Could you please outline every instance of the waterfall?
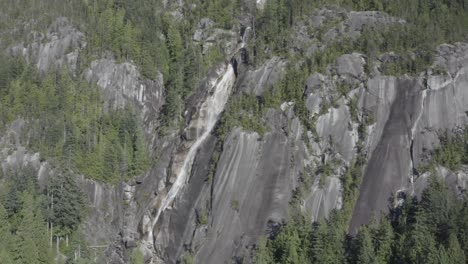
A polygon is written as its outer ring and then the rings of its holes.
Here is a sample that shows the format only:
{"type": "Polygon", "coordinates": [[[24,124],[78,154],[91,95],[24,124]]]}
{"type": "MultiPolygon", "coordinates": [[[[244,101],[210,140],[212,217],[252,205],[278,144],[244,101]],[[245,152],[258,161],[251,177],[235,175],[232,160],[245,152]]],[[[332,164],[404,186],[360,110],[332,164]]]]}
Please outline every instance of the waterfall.
{"type": "MultiPolygon", "coordinates": [[[[188,151],[177,175],[177,177],[166,196],[162,201],[155,217],[152,222],[152,225],[149,234],[148,239],[153,239],[152,230],[156,224],[160,216],[173,201],[185,184],[190,173],[194,159],[198,149],[209,135],[215,126],[220,114],[221,114],[229,97],[230,92],[235,80],[234,68],[229,63],[223,74],[218,79],[211,83],[212,87],[214,87],[212,94],[208,96],[201,106],[199,112],[199,117],[191,122],[196,122],[195,126],[200,133],[197,133],[197,138],[188,151]]],[[[189,127],[193,124],[191,123],[189,127]]]]}

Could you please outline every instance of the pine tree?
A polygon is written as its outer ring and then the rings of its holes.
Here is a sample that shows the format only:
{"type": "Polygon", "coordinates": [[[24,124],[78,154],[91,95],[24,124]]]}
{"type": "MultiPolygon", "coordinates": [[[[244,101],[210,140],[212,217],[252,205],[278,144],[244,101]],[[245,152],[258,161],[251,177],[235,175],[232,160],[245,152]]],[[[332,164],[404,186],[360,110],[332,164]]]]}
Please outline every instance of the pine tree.
{"type": "Polygon", "coordinates": [[[32,195],[24,191],[22,200],[23,204],[22,209],[20,213],[22,219],[18,228],[16,235],[14,251],[14,258],[16,263],[21,264],[25,264],[38,263],[40,249],[37,248],[35,238],[34,236],[35,232],[34,201],[32,195]]]}
{"type": "Polygon", "coordinates": [[[267,246],[267,240],[264,238],[260,238],[257,244],[257,249],[256,253],[255,262],[257,264],[266,264],[273,263],[273,258],[269,249],[267,246]]]}
{"type": "Polygon", "coordinates": [[[42,203],[39,199],[35,201],[34,210],[34,215],[33,228],[34,232],[32,235],[35,241],[36,247],[39,251],[38,254],[38,258],[37,262],[41,264],[47,264],[52,263],[53,259],[50,248],[48,243],[49,241],[48,227],[42,212],[41,207],[42,203]]]}
{"type": "Polygon", "coordinates": [[[50,178],[48,193],[50,198],[49,203],[49,208],[51,208],[50,217],[49,221],[51,221],[55,228],[55,235],[59,237],[68,237],[77,227],[81,223],[83,207],[83,200],[81,191],[73,175],[69,172],[63,172],[50,178]]]}
{"type": "Polygon", "coordinates": [[[433,235],[424,223],[427,221],[426,215],[420,210],[416,214],[416,222],[413,224],[411,229],[405,235],[405,239],[401,246],[400,250],[403,251],[400,254],[410,263],[437,263],[436,257],[438,251],[436,247],[436,242],[433,235]]]}
{"type": "Polygon", "coordinates": [[[375,263],[375,254],[373,246],[373,242],[368,228],[366,227],[362,227],[357,236],[356,242],[357,244],[357,263],[360,264],[370,264],[375,263]]]}
{"type": "Polygon", "coordinates": [[[2,264],[15,264],[11,255],[5,248],[0,248],[0,259],[2,264]]]}
{"type": "Polygon", "coordinates": [[[390,222],[386,217],[382,217],[379,223],[378,227],[372,230],[372,235],[374,243],[376,258],[379,263],[388,263],[390,260],[391,253],[393,241],[395,236],[390,222]]]}
{"type": "Polygon", "coordinates": [[[0,203],[0,249],[2,249],[6,252],[2,253],[4,254],[6,259],[6,255],[9,254],[8,249],[10,248],[12,240],[11,227],[11,226],[8,219],[8,213],[4,207],[0,203]]]}
{"type": "Polygon", "coordinates": [[[311,237],[311,242],[312,246],[311,251],[311,256],[314,264],[315,263],[323,263],[324,257],[325,257],[324,252],[325,248],[324,241],[327,231],[327,226],[324,220],[322,220],[318,223],[314,224],[314,228],[311,237]]]}
{"type": "Polygon", "coordinates": [[[448,263],[453,264],[462,264],[466,263],[466,257],[458,241],[457,237],[453,234],[449,237],[449,241],[447,249],[447,254],[449,261],[448,263]]]}

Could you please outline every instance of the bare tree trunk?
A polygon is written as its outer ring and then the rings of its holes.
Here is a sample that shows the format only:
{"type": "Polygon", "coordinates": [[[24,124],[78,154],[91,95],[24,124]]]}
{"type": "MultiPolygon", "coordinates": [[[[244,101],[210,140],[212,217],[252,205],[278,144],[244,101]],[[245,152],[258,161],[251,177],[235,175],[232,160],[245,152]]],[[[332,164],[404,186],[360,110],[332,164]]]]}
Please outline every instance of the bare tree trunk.
{"type": "Polygon", "coordinates": [[[60,254],[59,250],[60,244],[60,239],[57,235],[56,240],[56,244],[57,258],[60,254]]]}
{"type": "MultiPolygon", "coordinates": [[[[50,248],[52,248],[53,244],[53,222],[49,223],[51,224],[50,233],[50,248]]],[[[51,198],[51,207],[52,213],[53,215],[54,207],[54,196],[52,193],[51,198]]]]}
{"type": "Polygon", "coordinates": [[[52,248],[53,244],[53,223],[51,223],[50,230],[50,248],[52,248]]]}

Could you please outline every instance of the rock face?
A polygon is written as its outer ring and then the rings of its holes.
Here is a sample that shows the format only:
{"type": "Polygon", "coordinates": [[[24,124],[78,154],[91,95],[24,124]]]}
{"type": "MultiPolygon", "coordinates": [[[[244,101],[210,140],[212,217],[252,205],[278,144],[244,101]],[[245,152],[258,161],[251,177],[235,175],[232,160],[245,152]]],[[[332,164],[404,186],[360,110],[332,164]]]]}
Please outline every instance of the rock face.
{"type": "Polygon", "coordinates": [[[105,102],[104,108],[108,109],[115,108],[122,108],[129,104],[137,108],[141,115],[148,134],[152,134],[158,123],[159,112],[164,102],[163,94],[164,88],[164,84],[162,74],[158,73],[157,78],[153,80],[146,79],[141,76],[137,68],[134,64],[128,62],[117,64],[113,59],[102,59],[91,62],[90,66],[84,73],[85,77],[89,82],[96,83],[103,91],[105,102]]]}
{"type": "Polygon", "coordinates": [[[207,18],[202,18],[198,24],[198,27],[193,36],[193,40],[199,42],[205,39],[206,37],[205,35],[207,30],[209,30],[215,24],[211,19],[207,18]]]}
{"type": "MultiPolygon", "coordinates": [[[[272,110],[268,114],[271,131],[262,137],[256,133],[243,131],[238,128],[231,132],[224,143],[222,152],[212,179],[208,179],[209,166],[202,164],[210,160],[206,155],[211,155],[213,143],[208,139],[195,162],[190,179],[174,204],[173,210],[166,213],[160,224],[160,234],[157,239],[161,250],[166,252],[163,263],[175,263],[188,247],[196,253],[197,263],[222,263],[229,262],[236,257],[249,255],[248,249],[258,237],[268,235],[276,225],[287,219],[289,202],[292,192],[296,188],[298,175],[304,172],[308,157],[306,147],[301,139],[302,129],[295,118],[287,112],[272,110]],[[290,134],[284,133],[289,121],[292,125],[290,134]],[[200,222],[200,214],[206,214],[206,221],[200,222]]],[[[327,201],[323,205],[325,212],[334,204],[327,201]]],[[[320,210],[321,206],[316,204],[313,209],[320,210]]]]}
{"type": "Polygon", "coordinates": [[[240,90],[248,94],[253,94],[259,96],[272,87],[274,83],[280,79],[287,65],[286,61],[282,60],[278,57],[275,57],[265,62],[260,68],[254,70],[250,70],[243,74],[242,78],[238,86],[240,90]]]}
{"type": "MultiPolygon", "coordinates": [[[[83,233],[91,247],[97,246],[103,250],[111,247],[112,242],[118,239],[123,222],[123,201],[122,188],[119,186],[112,186],[87,179],[82,175],[76,175],[77,182],[81,189],[89,206],[89,212],[88,217],[81,227],[83,233]]],[[[4,135],[0,140],[0,165],[3,173],[13,170],[14,171],[26,168],[32,169],[33,173],[37,176],[40,187],[45,185],[49,177],[53,177],[62,172],[54,164],[40,159],[40,153],[31,153],[24,147],[18,135],[21,134],[25,123],[23,120],[18,119],[11,124],[4,135]]],[[[115,263],[123,262],[122,257],[115,253],[114,257],[115,263]]]]}
{"type": "MultiPolygon", "coordinates": [[[[133,248],[143,249],[147,263],[178,263],[184,255],[190,254],[200,263],[249,263],[254,245],[259,237],[273,234],[281,223],[288,220],[290,205],[294,194],[300,187],[303,194],[298,200],[298,207],[306,216],[315,221],[328,216],[332,210],[341,208],[343,203],[341,178],[361,154],[367,160],[362,185],[349,229],[352,234],[373,215],[387,210],[389,196],[401,191],[419,194],[427,183],[428,173],[419,175],[418,168],[427,162],[428,153],[439,144],[438,131],[464,127],[468,122],[468,44],[440,45],[433,67],[417,76],[382,76],[378,69],[369,77],[366,71],[366,57],[357,53],[341,55],[321,73],[311,73],[304,86],[304,96],[313,131],[307,131],[303,123],[294,113],[295,102],[282,102],[280,109],[268,109],[262,117],[268,129],[263,135],[237,127],[227,133],[226,139],[219,138],[214,132],[230,97],[249,95],[259,98],[270,90],[284,75],[288,61],[274,56],[258,67],[250,67],[247,54],[249,36],[253,31],[248,25],[238,32],[214,28],[214,22],[204,17],[191,39],[207,53],[212,45],[219,45],[232,57],[231,62],[220,65],[209,74],[186,103],[184,128],[163,136],[157,134],[159,112],[164,102],[163,78],[161,74],[154,80],[144,79],[132,62],[118,63],[111,59],[103,58],[93,61],[83,73],[88,82],[97,84],[104,92],[106,109],[121,108],[131,103],[142,120],[157,158],[149,170],[131,181],[112,186],[88,180],[82,175],[76,175],[90,204],[90,215],[81,227],[91,245],[109,244],[105,258],[111,263],[126,264],[133,248]]],[[[294,48],[310,55],[326,47],[327,43],[338,38],[356,38],[367,25],[385,25],[406,22],[379,12],[346,12],[342,10],[320,9],[310,19],[313,29],[326,28],[325,32],[309,34],[306,25],[298,25],[293,33],[298,36],[294,48]]],[[[23,55],[43,72],[53,67],[67,65],[73,70],[77,68],[78,53],[84,46],[84,36],[70,25],[66,19],[57,20],[46,35],[35,32],[31,33],[32,43],[25,47],[21,44],[10,49],[10,53],[23,55]]],[[[32,164],[41,183],[55,174],[50,161],[40,161],[38,153],[28,152],[19,138],[24,121],[17,119],[0,139],[0,160],[3,170],[32,164]]],[[[439,166],[438,171],[455,190],[466,189],[467,167],[456,173],[439,166]]],[[[382,61],[395,59],[390,52],[381,56],[382,61]]],[[[175,11],[174,15],[183,20],[182,14],[175,11]]],[[[264,0],[255,3],[262,8],[264,0]]]]}
{"type": "Polygon", "coordinates": [[[55,21],[48,30],[46,34],[34,31],[29,34],[28,39],[32,39],[27,45],[19,44],[10,48],[9,52],[14,55],[23,55],[29,63],[36,65],[40,72],[45,72],[53,67],[60,68],[67,67],[72,71],[76,70],[79,52],[86,44],[84,34],[73,27],[66,18],[61,17],[56,19],[55,21]]]}
{"type": "Polygon", "coordinates": [[[331,29],[325,34],[324,39],[327,41],[334,39],[337,36],[343,36],[349,38],[355,38],[360,35],[365,26],[385,26],[390,24],[399,23],[405,23],[405,21],[401,19],[392,17],[383,12],[373,11],[366,11],[358,12],[352,11],[345,15],[346,17],[344,21],[340,23],[336,26],[331,29]]]}
{"type": "MultiPolygon", "coordinates": [[[[438,176],[443,178],[445,182],[446,186],[448,186],[455,194],[459,195],[463,195],[463,192],[466,190],[468,182],[468,166],[462,166],[462,168],[457,171],[452,171],[442,166],[437,166],[435,171],[438,176]]],[[[423,191],[429,183],[429,178],[432,174],[430,172],[426,172],[416,179],[414,183],[414,191],[416,195],[420,198],[423,191]]]]}
{"type": "Polygon", "coordinates": [[[290,167],[288,139],[282,134],[268,134],[261,143],[257,134],[247,133],[236,130],[228,137],[214,177],[212,201],[212,216],[210,220],[210,231],[205,239],[206,241],[198,252],[197,260],[202,263],[222,263],[226,261],[228,256],[240,255],[245,247],[254,243],[259,236],[265,235],[269,222],[277,223],[286,218],[289,198],[293,183],[293,178],[283,177],[285,175],[291,175],[290,167]],[[273,162],[277,166],[271,166],[273,162]]]}
{"type": "Polygon", "coordinates": [[[397,24],[405,24],[405,20],[390,16],[384,12],[372,11],[353,11],[349,12],[344,9],[331,6],[331,7],[318,9],[303,22],[299,22],[292,33],[294,37],[294,42],[290,44],[293,49],[303,51],[308,56],[313,56],[319,50],[323,50],[330,43],[338,39],[355,39],[359,37],[365,28],[369,27],[376,28],[382,28],[397,24]]]}
{"type": "MultiPolygon", "coordinates": [[[[424,160],[424,154],[438,145],[438,131],[464,127],[468,122],[468,117],[466,113],[468,109],[468,81],[466,44],[457,44],[453,46],[445,45],[439,48],[439,54],[435,66],[443,66],[443,62],[451,61],[455,63],[449,67],[445,67],[448,76],[429,75],[416,78],[405,77],[393,78],[380,77],[375,80],[370,80],[368,86],[369,92],[374,91],[371,95],[384,100],[388,110],[381,109],[377,111],[377,123],[372,134],[370,134],[370,157],[360,191],[360,195],[355,209],[350,227],[350,232],[355,232],[358,226],[367,223],[372,215],[387,210],[389,196],[397,191],[404,190],[414,191],[413,186],[415,179],[414,173],[424,160]],[[447,53],[448,48],[453,52],[447,53]]],[[[371,104],[366,106],[372,108],[371,104]]]]}
{"type": "Polygon", "coordinates": [[[378,80],[381,85],[381,89],[389,90],[394,94],[394,98],[390,101],[388,117],[384,122],[377,123],[376,133],[379,133],[379,126],[383,125],[382,131],[381,135],[372,140],[370,148],[371,154],[360,190],[360,195],[353,213],[353,220],[351,224],[351,231],[361,224],[367,223],[370,220],[373,213],[379,213],[379,210],[383,210],[387,208],[388,204],[388,198],[407,184],[412,175],[410,146],[412,137],[411,132],[413,123],[419,115],[423,90],[423,88],[418,81],[410,78],[402,78],[394,79],[378,80]],[[375,147],[371,146],[376,143],[375,147]]]}

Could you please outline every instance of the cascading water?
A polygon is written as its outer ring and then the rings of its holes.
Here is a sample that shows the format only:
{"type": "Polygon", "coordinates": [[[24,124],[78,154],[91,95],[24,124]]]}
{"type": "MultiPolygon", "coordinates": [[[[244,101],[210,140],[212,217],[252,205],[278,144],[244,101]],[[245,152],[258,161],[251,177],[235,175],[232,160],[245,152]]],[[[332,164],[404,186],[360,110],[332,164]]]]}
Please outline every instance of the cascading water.
{"type": "Polygon", "coordinates": [[[201,131],[201,136],[198,132],[195,142],[191,146],[177,174],[177,177],[166,196],[162,201],[157,213],[152,221],[152,225],[149,231],[148,239],[152,240],[153,238],[152,230],[156,224],[160,216],[164,211],[173,201],[186,182],[192,167],[193,162],[198,149],[209,135],[215,126],[220,114],[221,114],[229,97],[230,92],[235,80],[235,75],[234,70],[231,64],[228,64],[221,76],[211,84],[214,90],[212,94],[208,96],[201,106],[199,112],[199,117],[193,121],[195,124],[190,123],[189,127],[194,125],[198,131],[201,131]]]}

